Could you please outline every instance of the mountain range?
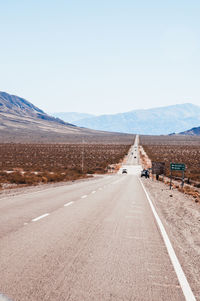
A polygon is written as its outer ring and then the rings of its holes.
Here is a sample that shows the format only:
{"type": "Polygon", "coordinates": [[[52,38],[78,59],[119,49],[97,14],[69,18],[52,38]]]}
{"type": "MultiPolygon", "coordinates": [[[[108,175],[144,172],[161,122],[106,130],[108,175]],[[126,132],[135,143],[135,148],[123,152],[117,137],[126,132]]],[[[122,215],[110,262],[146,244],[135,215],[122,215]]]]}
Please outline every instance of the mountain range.
{"type": "Polygon", "coordinates": [[[0,92],[0,142],[18,142],[22,141],[39,142],[81,142],[83,138],[89,142],[90,139],[100,141],[102,138],[108,141],[115,136],[118,141],[119,135],[115,132],[121,133],[159,135],[174,133],[179,133],[183,135],[199,135],[200,130],[200,107],[189,103],[178,105],[142,110],[137,110],[118,114],[97,116],[89,114],[72,112],[73,113],[55,113],[54,116],[49,115],[25,99],[15,95],[11,95],[5,92],[0,92]]]}
{"type": "MultiPolygon", "coordinates": [[[[196,105],[190,103],[181,104],[155,108],[143,110],[135,110],[128,112],[110,115],[91,116],[86,118],[82,118],[80,114],[70,113],[63,113],[62,118],[66,121],[71,121],[71,114],[73,114],[73,118],[75,125],[96,130],[111,131],[127,133],[135,133],[147,135],[165,135],[174,132],[178,133],[200,125],[200,107],[196,105]]],[[[61,117],[61,113],[55,113],[54,116],[61,117]]]]}
{"type": "Polygon", "coordinates": [[[120,134],[97,131],[79,127],[55,117],[49,115],[25,99],[15,95],[11,95],[5,92],[0,92],[0,142],[3,143],[7,142],[12,143],[16,142],[19,143],[36,143],[82,143],[82,141],[96,143],[129,143],[133,137],[132,135],[120,134]]]}

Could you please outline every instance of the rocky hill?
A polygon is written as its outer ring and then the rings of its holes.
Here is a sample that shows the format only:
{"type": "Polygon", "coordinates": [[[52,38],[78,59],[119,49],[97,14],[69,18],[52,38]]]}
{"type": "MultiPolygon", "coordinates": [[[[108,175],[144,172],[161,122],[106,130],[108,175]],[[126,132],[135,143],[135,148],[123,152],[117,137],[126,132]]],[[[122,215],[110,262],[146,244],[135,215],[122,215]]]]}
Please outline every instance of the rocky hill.
{"type": "Polygon", "coordinates": [[[72,124],[64,122],[63,120],[50,116],[23,98],[9,94],[4,92],[0,92],[0,143],[73,143],[82,143],[83,141],[86,143],[123,143],[128,144],[133,142],[134,136],[132,135],[128,135],[105,132],[81,128],[72,124]]]}
{"type": "Polygon", "coordinates": [[[0,91],[0,113],[3,114],[12,114],[23,117],[28,117],[45,120],[52,121],[61,124],[66,124],[63,120],[50,116],[23,98],[3,92],[0,91]]]}
{"type": "Polygon", "coordinates": [[[200,136],[200,127],[195,127],[191,129],[180,133],[180,135],[187,135],[196,136],[200,136]]]}

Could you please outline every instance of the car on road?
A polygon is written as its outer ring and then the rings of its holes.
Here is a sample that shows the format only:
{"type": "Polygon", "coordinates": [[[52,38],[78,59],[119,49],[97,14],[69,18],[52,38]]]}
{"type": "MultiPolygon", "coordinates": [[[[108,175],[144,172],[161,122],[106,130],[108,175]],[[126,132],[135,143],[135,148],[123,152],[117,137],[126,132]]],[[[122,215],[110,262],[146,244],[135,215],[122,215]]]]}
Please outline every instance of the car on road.
{"type": "Polygon", "coordinates": [[[127,174],[128,173],[127,169],[123,168],[125,169],[122,169],[122,174],[127,174]]]}
{"type": "Polygon", "coordinates": [[[149,178],[149,170],[147,169],[143,169],[141,172],[141,177],[145,176],[143,177],[148,178],[149,178]]]}

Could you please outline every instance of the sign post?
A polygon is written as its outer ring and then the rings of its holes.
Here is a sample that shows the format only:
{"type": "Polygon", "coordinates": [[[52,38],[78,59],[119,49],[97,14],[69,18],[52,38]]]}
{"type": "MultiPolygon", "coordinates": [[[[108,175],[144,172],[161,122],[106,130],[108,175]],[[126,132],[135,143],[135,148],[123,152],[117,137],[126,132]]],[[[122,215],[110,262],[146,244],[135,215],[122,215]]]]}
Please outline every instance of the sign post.
{"type": "Polygon", "coordinates": [[[82,158],[81,162],[82,160],[81,164],[82,174],[84,170],[84,157],[85,153],[84,146],[84,142],[85,142],[83,138],[82,140],[82,158]]]}
{"type": "Polygon", "coordinates": [[[159,175],[163,175],[163,179],[164,178],[165,170],[165,162],[156,162],[156,161],[154,162],[153,160],[152,165],[152,178],[154,173],[158,179],[159,175]]]}
{"type": "Polygon", "coordinates": [[[170,191],[172,187],[172,170],[170,168],[170,191]]]}
{"type": "Polygon", "coordinates": [[[182,189],[184,185],[184,172],[186,168],[185,169],[185,164],[179,163],[170,163],[170,190],[172,187],[172,171],[181,171],[182,173],[182,189]]]}
{"type": "Polygon", "coordinates": [[[182,176],[182,189],[184,185],[184,171],[183,169],[182,176]]]}

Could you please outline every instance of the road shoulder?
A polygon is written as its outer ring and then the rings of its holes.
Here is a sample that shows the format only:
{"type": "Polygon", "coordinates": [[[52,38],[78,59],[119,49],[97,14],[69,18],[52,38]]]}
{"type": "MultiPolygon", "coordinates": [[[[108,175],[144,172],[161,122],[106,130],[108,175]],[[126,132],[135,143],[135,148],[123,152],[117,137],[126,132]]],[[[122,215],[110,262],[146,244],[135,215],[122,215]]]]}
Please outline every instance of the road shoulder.
{"type": "Polygon", "coordinates": [[[200,229],[200,205],[194,202],[193,198],[183,194],[176,190],[170,191],[166,185],[160,182],[156,182],[149,179],[141,179],[150,197],[153,202],[158,214],[160,217],[168,234],[174,248],[177,256],[185,273],[187,278],[194,293],[197,297],[197,300],[200,300],[199,278],[200,270],[200,241],[199,237],[200,229]]]}

